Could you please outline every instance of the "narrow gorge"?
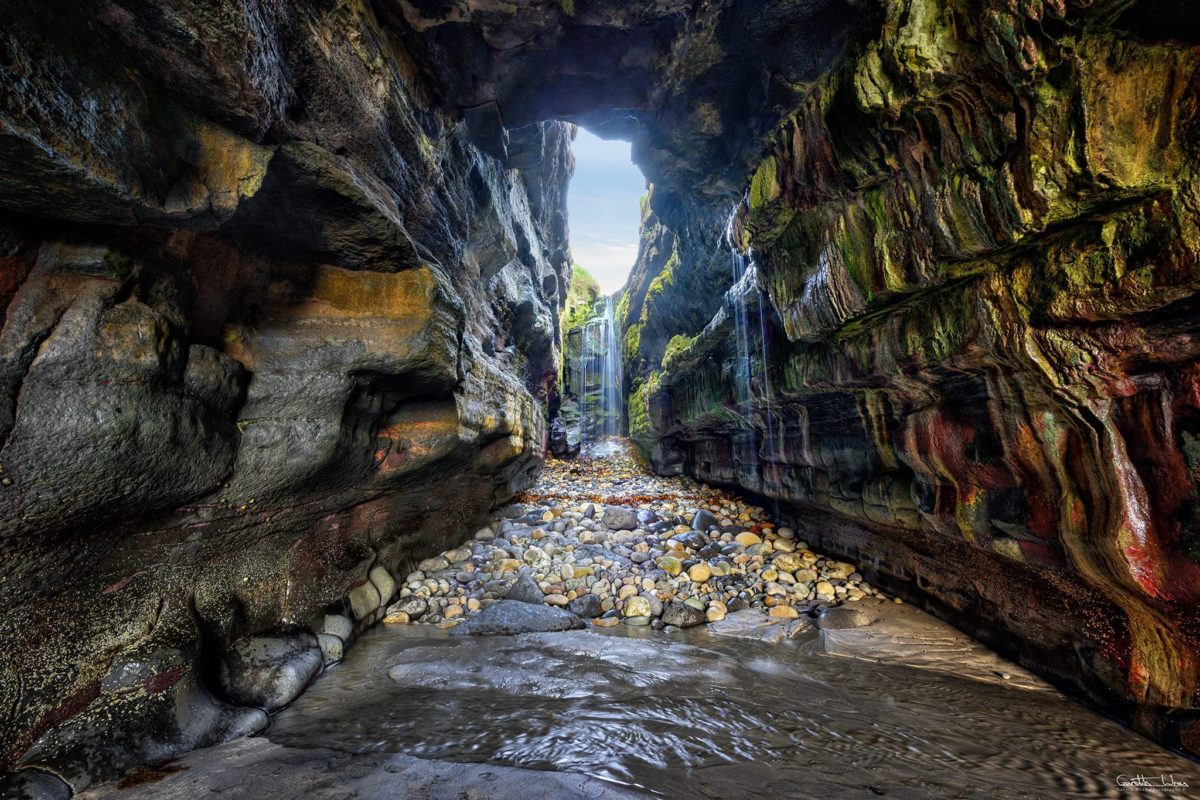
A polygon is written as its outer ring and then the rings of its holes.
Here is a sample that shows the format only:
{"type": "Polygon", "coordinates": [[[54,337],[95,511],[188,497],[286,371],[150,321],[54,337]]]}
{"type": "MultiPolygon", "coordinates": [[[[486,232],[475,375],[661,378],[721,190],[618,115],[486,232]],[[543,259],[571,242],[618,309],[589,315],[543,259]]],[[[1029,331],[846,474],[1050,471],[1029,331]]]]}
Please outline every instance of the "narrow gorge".
{"type": "Polygon", "coordinates": [[[1183,797],[1200,792],[1200,16],[1189,0],[662,0],[10,0],[0,11],[0,797],[51,798],[516,797],[1183,797]],[[646,182],[631,274],[618,292],[603,291],[574,254],[568,202],[580,130],[627,143],[646,182]]]}

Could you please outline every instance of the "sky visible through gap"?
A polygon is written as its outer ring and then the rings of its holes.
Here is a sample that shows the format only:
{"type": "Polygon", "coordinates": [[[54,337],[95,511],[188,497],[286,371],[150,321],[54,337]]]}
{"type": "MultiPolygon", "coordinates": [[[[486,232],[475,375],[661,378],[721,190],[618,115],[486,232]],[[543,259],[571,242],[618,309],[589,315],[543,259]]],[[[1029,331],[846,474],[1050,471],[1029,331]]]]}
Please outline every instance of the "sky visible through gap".
{"type": "Polygon", "coordinates": [[[631,160],[631,146],[628,142],[602,140],[581,127],[572,145],[576,160],[576,169],[569,186],[568,199],[570,242],[574,261],[588,270],[597,280],[603,294],[611,294],[623,286],[636,259],[640,224],[640,198],[646,191],[645,179],[631,160]]]}

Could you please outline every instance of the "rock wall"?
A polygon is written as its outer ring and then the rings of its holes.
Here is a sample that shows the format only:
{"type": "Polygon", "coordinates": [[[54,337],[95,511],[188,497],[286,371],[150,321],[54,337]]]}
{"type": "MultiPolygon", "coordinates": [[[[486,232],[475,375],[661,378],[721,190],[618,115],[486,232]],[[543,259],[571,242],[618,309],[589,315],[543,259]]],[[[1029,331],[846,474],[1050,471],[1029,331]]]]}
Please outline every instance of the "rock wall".
{"type": "Polygon", "coordinates": [[[286,702],[380,612],[412,560],[455,544],[477,517],[526,486],[540,463],[558,362],[558,306],[569,275],[564,194],[572,166],[569,125],[551,121],[526,127],[499,158],[478,149],[459,113],[440,109],[410,50],[366,2],[185,3],[172,0],[105,0],[83,9],[65,1],[6,3],[0,13],[0,635],[0,771],[27,765],[58,774],[76,789],[121,769],[262,727],[264,712],[286,702]]]}
{"type": "MultiPolygon", "coordinates": [[[[626,363],[642,359],[629,410],[631,432],[657,468],[738,486],[780,501],[813,543],[871,566],[870,580],[930,607],[1001,650],[1095,700],[1167,744],[1200,754],[1200,539],[1197,534],[1200,343],[1200,187],[1195,176],[1200,147],[1200,52],[1194,14],[1179,4],[907,0],[889,4],[879,33],[820,78],[769,137],[730,232],[739,249],[754,251],[750,277],[710,310],[709,318],[627,341],[626,363]],[[684,336],[662,364],[660,342],[669,333],[684,336]],[[749,319],[748,346],[738,349],[738,319],[749,319]]],[[[630,334],[649,309],[639,286],[680,273],[654,254],[667,235],[650,223],[631,293],[630,334]]],[[[687,309],[695,294],[667,286],[652,302],[687,309]]]]}

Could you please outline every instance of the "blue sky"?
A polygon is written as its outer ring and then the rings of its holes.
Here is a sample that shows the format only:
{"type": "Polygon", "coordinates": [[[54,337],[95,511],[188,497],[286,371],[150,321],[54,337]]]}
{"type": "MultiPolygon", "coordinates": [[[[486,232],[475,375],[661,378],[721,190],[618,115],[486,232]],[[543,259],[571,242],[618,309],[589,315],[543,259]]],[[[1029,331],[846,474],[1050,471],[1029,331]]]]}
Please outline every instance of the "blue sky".
{"type": "Polygon", "coordinates": [[[596,277],[604,294],[611,294],[623,286],[636,259],[640,217],[639,199],[646,191],[644,177],[631,160],[631,145],[626,141],[604,141],[581,127],[572,145],[577,166],[568,191],[570,243],[574,260],[596,277]]]}

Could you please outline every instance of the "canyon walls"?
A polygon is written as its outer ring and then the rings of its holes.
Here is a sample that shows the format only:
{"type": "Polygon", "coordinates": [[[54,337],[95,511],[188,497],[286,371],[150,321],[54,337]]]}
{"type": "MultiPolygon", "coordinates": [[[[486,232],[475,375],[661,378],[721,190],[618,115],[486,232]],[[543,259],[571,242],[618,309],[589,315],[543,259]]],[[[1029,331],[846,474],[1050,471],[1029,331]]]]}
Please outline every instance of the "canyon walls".
{"type": "Polygon", "coordinates": [[[669,220],[679,204],[647,217],[641,255],[625,299],[630,432],[656,468],[746,489],[781,503],[810,542],[868,565],[870,579],[930,608],[1002,651],[1086,696],[1169,745],[1200,754],[1200,544],[1197,532],[1200,416],[1200,250],[1200,116],[1200,40],[1193,13],[1180,4],[909,0],[889,4],[879,32],[815,81],[769,136],[727,232],[736,250],[722,296],[700,314],[696,284],[678,280],[695,263],[710,271],[713,247],[669,220]],[[664,326],[663,307],[679,310],[664,326]]]}
{"type": "Polygon", "coordinates": [[[410,561],[455,544],[482,515],[526,486],[540,463],[558,363],[558,310],[569,274],[564,196],[572,165],[569,124],[551,121],[528,126],[498,155],[477,148],[458,114],[440,109],[409,50],[365,2],[197,4],[167,0],[108,0],[82,9],[66,2],[7,3],[0,12],[0,680],[0,773],[24,765],[56,773],[75,789],[134,765],[262,727],[267,711],[290,699],[255,691],[255,675],[298,692],[387,602],[410,561]]]}
{"type": "Polygon", "coordinates": [[[634,157],[652,183],[635,274],[616,304],[631,433],[656,469],[740,487],[779,501],[814,544],[870,565],[872,581],[921,603],[1171,744],[1199,753],[1197,602],[1200,586],[1197,196],[1197,27],[1188,3],[1123,0],[700,0],[622,1],[310,0],[201,4],[169,0],[105,0],[87,5],[19,0],[0,9],[0,771],[25,766],[56,773],[72,786],[259,727],[288,696],[261,692],[266,683],[299,692],[386,603],[409,560],[447,547],[483,513],[529,483],[548,440],[547,416],[559,408],[561,311],[571,274],[563,196],[571,170],[570,122],[632,141],[634,157]]]}

